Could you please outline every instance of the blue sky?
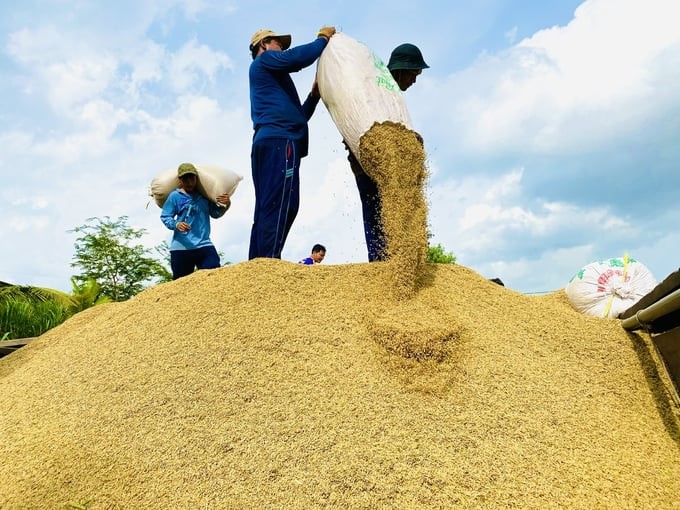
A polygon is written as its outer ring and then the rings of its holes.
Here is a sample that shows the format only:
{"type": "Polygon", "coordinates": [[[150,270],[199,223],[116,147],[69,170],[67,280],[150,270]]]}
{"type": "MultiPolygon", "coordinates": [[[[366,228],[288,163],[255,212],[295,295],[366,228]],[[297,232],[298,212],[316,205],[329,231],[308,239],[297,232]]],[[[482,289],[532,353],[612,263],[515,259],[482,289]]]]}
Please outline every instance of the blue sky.
{"type": "MultiPolygon", "coordinates": [[[[403,96],[416,130],[423,136],[431,175],[427,188],[431,239],[457,255],[459,263],[524,293],[561,289],[579,268],[595,260],[629,254],[648,267],[659,282],[679,267],[680,125],[680,4],[675,0],[510,1],[390,2],[326,1],[250,2],[198,0],[172,1],[9,0],[0,4],[0,171],[3,177],[0,200],[4,228],[0,232],[0,281],[70,290],[75,234],[67,232],[91,217],[128,217],[131,226],[148,230],[144,242],[150,247],[170,238],[148,193],[149,182],[158,173],[187,160],[226,167],[244,176],[227,215],[213,224],[213,241],[229,262],[246,260],[254,200],[249,160],[251,133],[248,92],[249,38],[256,29],[267,28],[293,35],[293,45],[311,41],[320,26],[332,24],[386,60],[394,46],[407,41],[419,45],[430,67],[403,96]]],[[[301,208],[282,257],[297,262],[317,241],[329,247],[325,264],[339,264],[366,260],[358,195],[338,131],[322,104],[310,122],[310,155],[301,162],[301,208]]],[[[308,93],[315,72],[314,66],[293,75],[301,97],[308,93]]]]}

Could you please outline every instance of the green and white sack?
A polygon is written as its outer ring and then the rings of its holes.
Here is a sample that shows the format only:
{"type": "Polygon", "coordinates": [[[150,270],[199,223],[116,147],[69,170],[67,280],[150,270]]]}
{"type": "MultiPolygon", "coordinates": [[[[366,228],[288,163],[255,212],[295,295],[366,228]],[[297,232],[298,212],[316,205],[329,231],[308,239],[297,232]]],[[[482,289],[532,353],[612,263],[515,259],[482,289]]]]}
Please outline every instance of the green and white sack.
{"type": "MultiPolygon", "coordinates": [[[[198,182],[197,186],[200,193],[212,202],[216,202],[216,197],[224,193],[228,193],[230,197],[233,195],[239,183],[244,178],[230,170],[223,169],[214,165],[200,164],[194,164],[198,174],[198,182]]],[[[162,208],[169,194],[180,184],[177,175],[177,168],[173,168],[162,172],[153,179],[150,186],[149,194],[155,201],[158,206],[162,208]]]]}
{"type": "Polygon", "coordinates": [[[622,258],[612,258],[593,262],[580,269],[566,286],[565,291],[572,306],[580,312],[590,316],[615,318],[632,306],[656,287],[657,283],[650,271],[642,264],[626,255],[622,258]]]}
{"type": "Polygon", "coordinates": [[[318,61],[317,78],[321,97],[340,133],[354,155],[360,159],[359,146],[360,138],[377,122],[391,121],[402,124],[409,129],[413,129],[401,90],[384,63],[366,46],[344,33],[336,33],[330,40],[318,61]]]}

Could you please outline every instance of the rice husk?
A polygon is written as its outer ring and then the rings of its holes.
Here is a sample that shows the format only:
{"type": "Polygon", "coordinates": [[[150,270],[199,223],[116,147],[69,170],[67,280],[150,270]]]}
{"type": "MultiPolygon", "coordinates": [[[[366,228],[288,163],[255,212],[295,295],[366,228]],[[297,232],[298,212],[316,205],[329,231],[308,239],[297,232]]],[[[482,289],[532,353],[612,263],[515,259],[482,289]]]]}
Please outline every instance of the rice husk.
{"type": "Polygon", "coordinates": [[[575,313],[561,292],[541,297],[529,297],[492,283],[464,266],[424,264],[418,290],[406,301],[385,290],[392,271],[387,263],[303,266],[276,260],[256,260],[203,272],[146,290],[127,302],[96,306],[77,315],[20,350],[0,360],[0,508],[473,508],[677,508],[680,489],[679,415],[657,370],[657,360],[647,336],[624,332],[617,320],[597,319],[575,313]]]}
{"type": "Polygon", "coordinates": [[[424,194],[424,188],[427,176],[424,150],[417,134],[398,123],[388,122],[376,123],[360,138],[360,161],[365,171],[378,185],[382,206],[382,220],[386,244],[385,250],[391,271],[392,289],[395,297],[405,299],[411,297],[419,286],[423,267],[427,259],[428,240],[427,231],[427,205],[424,194]]]}

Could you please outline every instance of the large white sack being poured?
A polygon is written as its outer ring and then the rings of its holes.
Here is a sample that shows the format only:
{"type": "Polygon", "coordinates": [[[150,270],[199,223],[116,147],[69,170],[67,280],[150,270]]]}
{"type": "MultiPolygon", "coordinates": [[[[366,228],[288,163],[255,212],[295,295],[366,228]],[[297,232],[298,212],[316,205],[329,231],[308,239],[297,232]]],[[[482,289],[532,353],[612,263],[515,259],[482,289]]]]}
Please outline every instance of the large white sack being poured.
{"type": "Polygon", "coordinates": [[[321,97],[340,133],[354,155],[360,160],[359,143],[361,136],[377,122],[391,121],[402,124],[409,129],[413,129],[410,118],[399,87],[384,63],[368,47],[343,33],[336,33],[330,40],[318,61],[317,74],[318,84],[321,97]]]}

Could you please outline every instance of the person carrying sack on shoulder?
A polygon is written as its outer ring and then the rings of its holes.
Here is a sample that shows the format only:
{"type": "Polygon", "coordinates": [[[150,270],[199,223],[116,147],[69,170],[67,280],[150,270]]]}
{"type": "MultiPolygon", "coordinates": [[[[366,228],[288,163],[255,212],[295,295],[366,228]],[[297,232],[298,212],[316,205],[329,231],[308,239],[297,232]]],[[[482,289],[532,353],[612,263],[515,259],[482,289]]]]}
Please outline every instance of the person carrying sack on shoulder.
{"type": "Polygon", "coordinates": [[[211,202],[198,191],[198,171],[192,163],[181,163],[178,168],[178,174],[179,186],[170,193],[162,208],[161,221],[169,229],[173,231],[173,237],[170,245],[171,267],[174,280],[193,273],[195,269],[211,269],[220,267],[220,261],[219,256],[210,238],[211,229],[210,218],[221,218],[231,205],[229,194],[225,193],[216,197],[216,203],[211,202]]]}

